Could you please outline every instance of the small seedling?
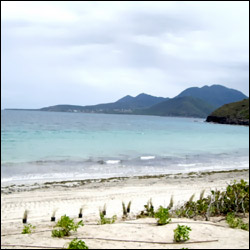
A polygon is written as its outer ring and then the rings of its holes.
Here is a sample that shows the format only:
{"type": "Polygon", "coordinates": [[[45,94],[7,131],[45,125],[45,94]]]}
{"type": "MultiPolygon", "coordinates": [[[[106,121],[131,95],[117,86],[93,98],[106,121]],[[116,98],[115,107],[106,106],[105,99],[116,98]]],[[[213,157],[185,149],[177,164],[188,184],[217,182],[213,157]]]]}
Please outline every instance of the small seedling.
{"type": "Polygon", "coordinates": [[[105,217],[106,213],[106,204],[104,204],[104,206],[102,210],[102,213],[105,217]]]}
{"type": "Polygon", "coordinates": [[[52,231],[52,237],[61,237],[68,236],[70,235],[70,231],[77,231],[77,230],[80,226],[84,226],[82,220],[77,223],[74,223],[74,220],[69,218],[68,216],[64,215],[65,216],[61,216],[60,220],[58,220],[58,221],[54,228],[59,228],[59,230],[56,230],[56,229],[52,231]]]}
{"type": "Polygon", "coordinates": [[[174,240],[177,242],[183,242],[189,240],[189,231],[191,231],[191,228],[187,226],[183,225],[178,225],[176,229],[174,231],[174,240]]]}
{"type": "Polygon", "coordinates": [[[130,200],[127,206],[127,213],[130,213],[131,204],[132,202],[130,200]]]}
{"type": "Polygon", "coordinates": [[[141,211],[139,215],[137,215],[137,218],[152,217],[154,217],[155,212],[154,211],[154,207],[152,201],[152,199],[150,199],[147,203],[145,206],[144,204],[145,210],[141,211]]]}
{"type": "Polygon", "coordinates": [[[82,214],[83,208],[82,206],[79,211],[79,216],[77,217],[82,218],[82,214]]]}
{"type": "Polygon", "coordinates": [[[27,209],[24,211],[23,218],[23,223],[27,223],[27,219],[29,211],[27,209]]]}
{"type": "Polygon", "coordinates": [[[157,211],[154,216],[156,217],[154,218],[158,218],[157,224],[159,225],[163,225],[167,224],[171,221],[169,213],[169,210],[170,209],[166,208],[163,207],[161,205],[157,211]]]}
{"type": "Polygon", "coordinates": [[[195,196],[195,194],[194,194],[190,197],[189,202],[190,203],[192,203],[195,196]]]}
{"type": "Polygon", "coordinates": [[[100,216],[100,221],[99,219],[98,224],[102,225],[105,224],[112,224],[117,220],[117,216],[115,215],[110,218],[105,218],[105,216],[102,212],[101,210],[99,214],[100,216]]]}
{"type": "Polygon", "coordinates": [[[204,198],[205,190],[206,189],[203,189],[200,194],[200,200],[202,200],[204,198]]]}
{"type": "Polygon", "coordinates": [[[31,234],[32,231],[31,230],[36,228],[37,227],[30,225],[32,224],[27,224],[29,225],[24,225],[24,227],[22,233],[23,234],[31,234]]]}
{"type": "Polygon", "coordinates": [[[84,241],[80,240],[79,240],[76,238],[69,243],[68,244],[67,250],[68,249],[88,249],[88,247],[85,243],[84,241]]]}
{"type": "Polygon", "coordinates": [[[167,208],[170,210],[173,206],[174,202],[173,200],[173,196],[172,194],[170,201],[170,202],[167,208]]]}
{"type": "Polygon", "coordinates": [[[54,209],[52,214],[51,217],[51,221],[55,221],[55,216],[57,209],[54,209]]]}
{"type": "Polygon", "coordinates": [[[130,213],[131,201],[130,201],[127,206],[128,207],[126,207],[124,202],[122,202],[123,213],[123,217],[127,217],[128,213],[130,213]]]}

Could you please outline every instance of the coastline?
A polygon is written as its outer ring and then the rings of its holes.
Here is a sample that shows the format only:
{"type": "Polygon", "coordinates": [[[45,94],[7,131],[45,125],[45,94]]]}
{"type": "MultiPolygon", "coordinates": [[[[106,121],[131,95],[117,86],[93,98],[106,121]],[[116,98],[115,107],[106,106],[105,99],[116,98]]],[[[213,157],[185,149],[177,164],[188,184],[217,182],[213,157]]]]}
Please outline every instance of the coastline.
{"type": "MultiPolygon", "coordinates": [[[[63,246],[69,239],[59,239],[51,237],[51,231],[54,224],[50,219],[52,212],[56,209],[56,220],[65,214],[78,221],[79,208],[83,205],[83,221],[85,225],[70,237],[71,239],[75,237],[82,238],[86,237],[85,241],[90,248],[166,248],[166,244],[160,245],[147,243],[125,242],[116,242],[86,238],[91,237],[110,238],[131,240],[158,241],[172,241],[172,233],[177,224],[183,222],[192,227],[190,241],[205,240],[217,240],[213,242],[201,244],[195,243],[170,245],[171,248],[179,249],[183,247],[194,248],[209,248],[213,249],[220,248],[249,248],[249,233],[243,230],[230,228],[225,221],[217,217],[208,222],[189,220],[185,218],[173,218],[169,225],[157,227],[153,218],[135,220],[138,213],[143,210],[146,203],[151,198],[156,210],[161,205],[167,207],[172,195],[174,200],[174,207],[178,207],[189,199],[191,195],[196,194],[194,199],[198,199],[201,191],[205,189],[205,196],[209,194],[211,190],[224,190],[229,183],[243,179],[249,182],[249,169],[244,170],[205,172],[194,172],[187,174],[180,174],[153,176],[127,177],[92,180],[60,182],[46,183],[33,186],[11,186],[2,191],[1,200],[1,239],[3,244],[50,246],[63,246]],[[107,217],[112,217],[115,213],[118,218],[116,224],[106,225],[97,225],[99,217],[99,210],[105,203],[107,207],[107,217]],[[26,235],[20,234],[23,228],[22,217],[25,209],[29,209],[28,222],[35,226],[37,233],[26,235]],[[122,202],[127,203],[132,200],[131,211],[128,221],[122,221],[122,202]],[[230,237],[233,233],[235,237],[230,237]]],[[[2,245],[3,249],[8,247],[2,245]]]]}
{"type": "Polygon", "coordinates": [[[85,185],[91,183],[99,183],[125,181],[131,179],[131,180],[149,179],[158,178],[156,179],[165,178],[171,178],[169,179],[178,178],[193,178],[197,177],[200,178],[203,176],[222,173],[236,173],[249,172],[249,169],[240,169],[209,171],[201,171],[193,172],[195,171],[185,173],[163,174],[149,175],[127,176],[118,177],[100,178],[72,180],[49,181],[39,182],[24,184],[12,184],[1,186],[1,193],[8,194],[14,192],[31,191],[44,188],[48,189],[49,188],[58,186],[63,187],[77,187],[85,185]]]}

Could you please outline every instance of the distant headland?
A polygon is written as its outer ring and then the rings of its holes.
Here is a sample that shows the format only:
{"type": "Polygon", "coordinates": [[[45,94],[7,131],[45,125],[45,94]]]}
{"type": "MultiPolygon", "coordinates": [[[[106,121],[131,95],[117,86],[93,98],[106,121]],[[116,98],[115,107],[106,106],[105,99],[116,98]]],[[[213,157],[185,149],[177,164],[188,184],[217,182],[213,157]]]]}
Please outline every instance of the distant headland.
{"type": "MultiPolygon", "coordinates": [[[[8,110],[16,110],[39,111],[64,112],[85,113],[123,114],[146,115],[166,116],[206,118],[207,116],[211,117],[213,112],[220,107],[227,104],[244,100],[249,98],[238,90],[228,88],[221,85],[215,85],[207,86],[207,85],[200,88],[196,87],[187,88],[174,98],[157,97],[143,93],[140,94],[135,97],[128,95],[112,103],[108,103],[95,105],[82,106],[78,105],[71,105],[67,104],[50,106],[39,109],[5,109],[8,110]]],[[[240,124],[236,122],[235,124],[240,124]]],[[[209,121],[210,117],[207,121],[209,121]]]]}

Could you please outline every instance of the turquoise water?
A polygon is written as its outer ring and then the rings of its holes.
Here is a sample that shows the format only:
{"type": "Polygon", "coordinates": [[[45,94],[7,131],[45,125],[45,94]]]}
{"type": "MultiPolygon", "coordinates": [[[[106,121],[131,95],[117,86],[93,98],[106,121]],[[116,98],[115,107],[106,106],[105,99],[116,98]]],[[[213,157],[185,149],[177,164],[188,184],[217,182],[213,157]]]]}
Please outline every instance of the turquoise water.
{"type": "Polygon", "coordinates": [[[171,173],[206,170],[213,170],[243,168],[247,168],[249,164],[249,127],[205,123],[203,119],[123,115],[89,114],[29,111],[17,111],[3,110],[1,114],[1,163],[2,183],[33,182],[49,180],[78,179],[100,178],[118,176],[126,176],[171,173]]]}

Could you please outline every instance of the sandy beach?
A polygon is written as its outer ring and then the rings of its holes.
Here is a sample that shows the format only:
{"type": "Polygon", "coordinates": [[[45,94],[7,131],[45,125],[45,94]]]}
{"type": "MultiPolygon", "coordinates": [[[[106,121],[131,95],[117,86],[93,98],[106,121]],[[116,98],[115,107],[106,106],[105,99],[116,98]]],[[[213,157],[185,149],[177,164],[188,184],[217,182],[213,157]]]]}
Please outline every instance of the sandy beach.
{"type": "Polygon", "coordinates": [[[93,180],[46,183],[42,184],[1,187],[1,249],[19,248],[26,249],[31,248],[54,247],[61,248],[72,239],[76,237],[84,240],[90,249],[130,248],[174,249],[186,248],[201,249],[249,249],[249,232],[239,229],[231,229],[222,217],[213,218],[209,221],[202,221],[183,218],[173,218],[170,224],[162,226],[156,226],[156,220],[152,218],[136,219],[136,215],[143,209],[148,200],[152,198],[153,205],[156,209],[161,205],[167,207],[172,195],[174,200],[174,207],[178,207],[188,200],[193,193],[198,200],[201,191],[205,189],[205,197],[212,189],[224,190],[226,186],[234,180],[249,180],[249,170],[239,170],[239,171],[196,173],[168,175],[121,178],[116,178],[93,180]],[[83,206],[83,221],[85,226],[80,228],[69,237],[61,239],[51,237],[51,231],[55,223],[50,221],[52,213],[56,209],[56,220],[65,214],[78,221],[79,208],[83,206]],[[173,242],[173,231],[179,223],[191,226],[190,240],[185,243],[177,244],[173,242]],[[105,203],[107,208],[107,218],[117,214],[118,219],[115,224],[105,225],[98,225],[99,215],[99,210],[105,203]],[[33,234],[21,234],[23,228],[22,217],[25,209],[29,210],[28,222],[37,227],[33,234]],[[128,203],[132,202],[130,215],[126,220],[122,220],[122,202],[128,203]]]}

